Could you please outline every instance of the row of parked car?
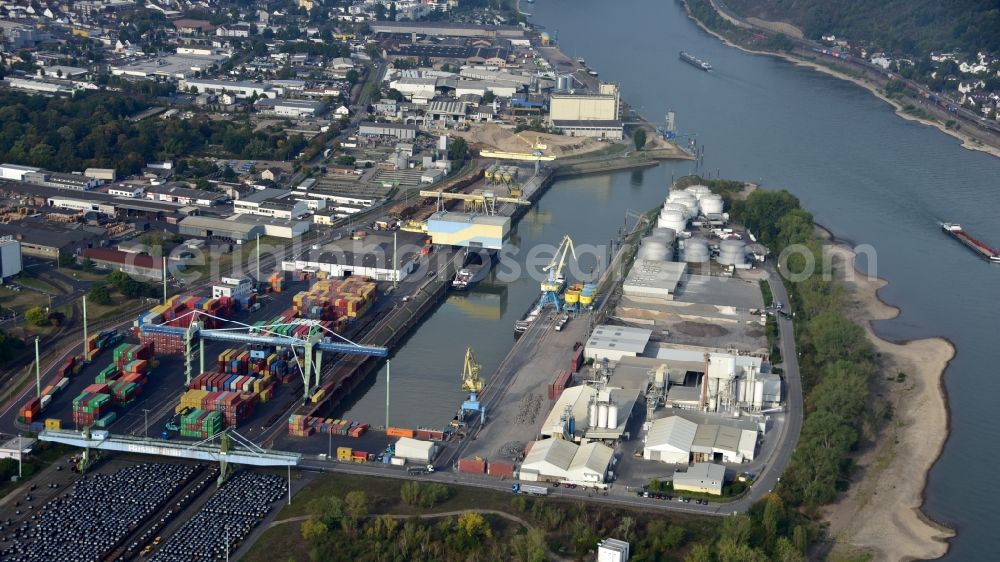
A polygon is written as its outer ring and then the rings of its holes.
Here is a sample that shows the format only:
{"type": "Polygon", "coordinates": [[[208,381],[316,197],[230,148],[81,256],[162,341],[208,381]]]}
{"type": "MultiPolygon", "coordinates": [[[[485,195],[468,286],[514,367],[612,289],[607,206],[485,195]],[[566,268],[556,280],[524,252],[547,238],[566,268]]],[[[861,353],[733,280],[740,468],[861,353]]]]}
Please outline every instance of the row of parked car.
{"type": "MultiPolygon", "coordinates": [[[[672,501],[675,499],[672,495],[656,492],[644,491],[637,491],[637,496],[640,497],[650,498],[668,501],[672,501]]],[[[689,498],[678,496],[675,501],[682,503],[690,503],[692,498],[689,498]]],[[[699,499],[695,498],[695,503],[699,505],[708,505],[709,501],[706,499],[699,499]]]]}

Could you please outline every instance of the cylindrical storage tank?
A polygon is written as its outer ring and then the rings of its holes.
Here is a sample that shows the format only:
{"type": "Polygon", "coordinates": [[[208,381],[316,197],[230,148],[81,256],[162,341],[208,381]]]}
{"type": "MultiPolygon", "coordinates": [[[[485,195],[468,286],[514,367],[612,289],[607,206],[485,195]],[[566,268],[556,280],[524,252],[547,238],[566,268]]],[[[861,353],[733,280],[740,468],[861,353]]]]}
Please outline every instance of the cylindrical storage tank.
{"type": "Polygon", "coordinates": [[[598,428],[606,428],[608,419],[608,404],[604,403],[599,405],[598,416],[598,422],[596,426],[598,428]]]}
{"type": "Polygon", "coordinates": [[[569,75],[559,75],[557,79],[557,89],[565,91],[571,89],[571,81],[569,75]]]}
{"type": "Polygon", "coordinates": [[[704,185],[694,185],[687,187],[684,191],[690,194],[700,201],[704,197],[712,193],[711,189],[704,185]]]}
{"type": "Polygon", "coordinates": [[[708,244],[703,238],[692,238],[685,241],[683,256],[684,261],[690,263],[703,263],[709,261],[710,255],[708,244]]]}
{"type": "Polygon", "coordinates": [[[680,202],[675,201],[671,201],[664,204],[661,210],[661,215],[665,212],[672,211],[670,210],[686,213],[688,207],[680,202]]]}
{"type": "Polygon", "coordinates": [[[613,402],[609,404],[608,412],[607,429],[616,429],[618,424],[618,406],[613,402]]]}
{"type": "Polygon", "coordinates": [[[698,201],[702,212],[705,214],[721,214],[724,207],[722,197],[717,194],[709,194],[698,201]]]}
{"type": "Polygon", "coordinates": [[[652,229],[649,236],[659,239],[668,245],[673,243],[676,238],[676,230],[669,228],[663,228],[657,227],[652,229]]]}
{"type": "Polygon", "coordinates": [[[696,199],[691,195],[685,192],[672,192],[669,201],[669,203],[679,204],[684,206],[686,210],[685,215],[689,218],[693,218],[697,216],[698,210],[698,204],[696,199]]]}
{"type": "Polygon", "coordinates": [[[652,243],[642,245],[636,255],[637,259],[660,261],[669,261],[670,255],[665,245],[652,243]]]}
{"type": "Polygon", "coordinates": [[[718,258],[719,263],[725,265],[743,265],[746,261],[746,244],[741,240],[723,240],[720,244],[720,252],[718,258]]]}
{"type": "Polygon", "coordinates": [[[687,220],[685,216],[682,212],[673,210],[662,213],[657,222],[658,227],[672,229],[676,232],[684,231],[687,225],[687,220]]]}
{"type": "Polygon", "coordinates": [[[589,423],[591,427],[598,427],[599,408],[596,402],[592,402],[589,406],[589,423]]]}
{"type": "Polygon", "coordinates": [[[764,392],[765,388],[764,381],[757,378],[754,382],[753,397],[753,401],[752,406],[755,408],[762,408],[764,404],[763,403],[764,392]]]}
{"type": "Polygon", "coordinates": [[[569,419],[568,423],[569,429],[568,433],[572,436],[575,435],[575,417],[571,416],[569,419]]]}

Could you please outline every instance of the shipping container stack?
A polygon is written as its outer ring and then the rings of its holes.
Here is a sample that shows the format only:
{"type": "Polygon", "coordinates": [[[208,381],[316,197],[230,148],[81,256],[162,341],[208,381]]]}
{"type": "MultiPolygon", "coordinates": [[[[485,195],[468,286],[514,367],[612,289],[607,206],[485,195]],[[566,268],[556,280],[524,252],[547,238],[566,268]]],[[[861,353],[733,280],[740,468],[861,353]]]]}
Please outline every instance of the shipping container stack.
{"type": "Polygon", "coordinates": [[[289,436],[306,437],[318,433],[357,438],[367,432],[370,426],[363,423],[346,420],[314,417],[310,416],[293,415],[289,417],[288,426],[289,436]]]}
{"type": "Polygon", "coordinates": [[[184,352],[184,344],[182,335],[151,333],[143,329],[145,325],[162,325],[181,328],[187,327],[196,319],[204,324],[205,328],[218,328],[221,322],[213,317],[228,318],[233,310],[233,300],[228,298],[211,298],[188,295],[175,295],[167,300],[165,304],[154,307],[140,316],[134,323],[134,327],[141,342],[154,344],[158,354],[179,354],[184,352]]]}
{"type": "Polygon", "coordinates": [[[335,321],[340,325],[362,316],[376,299],[378,286],[365,278],[353,276],[343,279],[327,279],[318,281],[307,291],[303,291],[293,296],[293,309],[300,318],[335,321]]]}
{"type": "Polygon", "coordinates": [[[209,411],[198,409],[193,409],[182,417],[180,433],[183,437],[195,438],[203,440],[211,437],[222,431],[224,426],[222,413],[215,411],[209,411]]]}
{"type": "Polygon", "coordinates": [[[83,392],[72,401],[73,413],[73,422],[80,427],[92,426],[105,427],[113,421],[115,414],[112,410],[113,401],[108,384],[94,384],[85,388],[83,392]]]}
{"type": "Polygon", "coordinates": [[[115,330],[107,330],[91,336],[87,339],[86,346],[86,356],[88,360],[92,360],[98,356],[101,352],[115,345],[120,342],[123,336],[115,330]]]}

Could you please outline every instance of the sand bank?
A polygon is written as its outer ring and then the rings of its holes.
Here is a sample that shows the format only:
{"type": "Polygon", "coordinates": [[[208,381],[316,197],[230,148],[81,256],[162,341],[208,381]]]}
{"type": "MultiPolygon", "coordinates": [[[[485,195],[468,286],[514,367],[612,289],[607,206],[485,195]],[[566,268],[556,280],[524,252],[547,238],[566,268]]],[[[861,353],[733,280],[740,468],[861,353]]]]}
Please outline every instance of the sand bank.
{"type": "Polygon", "coordinates": [[[871,279],[853,269],[853,252],[846,245],[829,245],[835,257],[837,275],[843,280],[852,297],[850,316],[863,327],[880,354],[881,371],[876,384],[877,391],[891,403],[894,415],[858,460],[858,475],[846,494],[836,503],[824,508],[824,517],[830,523],[829,534],[835,542],[832,553],[870,552],[875,560],[896,561],[939,558],[948,551],[947,539],[955,535],[953,531],[929,519],[921,510],[927,473],[940,454],[948,434],[947,398],[942,385],[943,371],[955,353],[952,344],[943,338],[921,339],[898,344],[878,338],[871,329],[870,321],[889,319],[898,315],[898,310],[882,302],[876,292],[887,283],[877,278],[871,279]]]}

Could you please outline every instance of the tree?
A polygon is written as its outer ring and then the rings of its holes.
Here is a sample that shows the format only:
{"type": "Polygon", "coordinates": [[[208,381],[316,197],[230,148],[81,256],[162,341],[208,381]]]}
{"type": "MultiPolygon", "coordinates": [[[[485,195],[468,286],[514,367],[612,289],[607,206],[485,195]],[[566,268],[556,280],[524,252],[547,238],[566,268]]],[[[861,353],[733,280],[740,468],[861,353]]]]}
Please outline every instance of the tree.
{"type": "Polygon", "coordinates": [[[325,524],[321,521],[315,519],[311,519],[302,523],[301,528],[302,538],[308,542],[315,542],[321,539],[326,535],[328,530],[325,524]]]}
{"type": "Polygon", "coordinates": [[[95,266],[94,261],[89,258],[85,257],[80,263],[83,270],[87,272],[90,272],[94,270],[95,266]]]}
{"type": "Polygon", "coordinates": [[[355,69],[351,69],[346,73],[345,78],[352,86],[358,83],[360,79],[360,73],[355,69]]]}
{"type": "Polygon", "coordinates": [[[496,100],[496,96],[492,90],[487,90],[483,96],[482,101],[485,104],[491,104],[496,100]]]}
{"type": "Polygon", "coordinates": [[[12,359],[18,352],[24,348],[24,341],[14,336],[3,330],[0,330],[0,362],[6,362],[12,359]]]}
{"type": "Polygon", "coordinates": [[[362,491],[355,490],[350,492],[345,496],[344,503],[344,510],[346,515],[351,518],[358,520],[365,518],[369,513],[369,499],[366,493],[362,491]]]}
{"type": "Polygon", "coordinates": [[[89,300],[95,304],[105,306],[113,304],[110,291],[106,285],[102,284],[95,284],[90,290],[88,294],[89,300]]]}
{"type": "Polygon", "coordinates": [[[547,558],[544,532],[539,529],[533,528],[522,534],[517,534],[510,539],[511,551],[516,559],[521,562],[544,562],[547,558]]]}
{"type": "Polygon", "coordinates": [[[492,531],[488,523],[482,515],[476,512],[466,512],[459,517],[457,521],[457,528],[467,537],[471,539],[487,538],[492,536],[492,531]]]}
{"type": "Polygon", "coordinates": [[[232,181],[238,177],[235,171],[228,165],[226,165],[222,173],[222,177],[227,181],[232,181]]]}
{"type": "Polygon", "coordinates": [[[698,543],[693,546],[685,558],[685,562],[713,562],[714,558],[712,554],[711,547],[702,543],[698,543]]]}
{"type": "Polygon", "coordinates": [[[386,97],[395,101],[398,102],[402,101],[404,98],[403,94],[399,91],[395,89],[390,89],[387,94],[386,97]]]}
{"type": "Polygon", "coordinates": [[[45,326],[49,324],[49,319],[48,314],[44,308],[40,306],[36,306],[27,310],[25,313],[26,320],[31,324],[35,326],[45,326]]]}
{"type": "Polygon", "coordinates": [[[468,155],[468,146],[466,142],[463,138],[457,138],[452,141],[448,149],[448,156],[450,160],[458,162],[463,162],[468,155]]]}
{"type": "Polygon", "coordinates": [[[633,140],[637,150],[641,150],[645,146],[647,139],[647,135],[645,130],[639,127],[633,134],[633,140]]]}

